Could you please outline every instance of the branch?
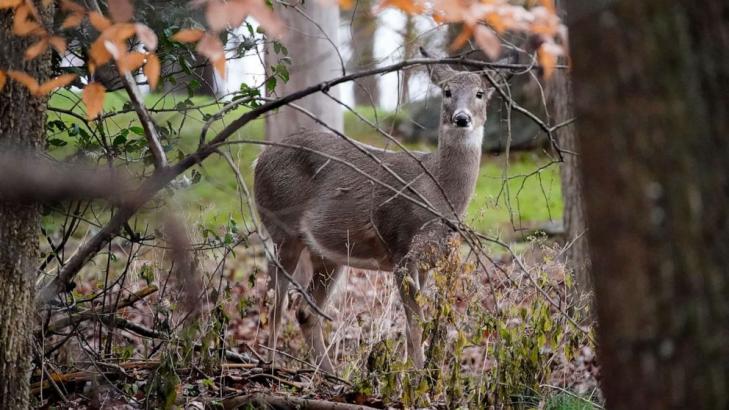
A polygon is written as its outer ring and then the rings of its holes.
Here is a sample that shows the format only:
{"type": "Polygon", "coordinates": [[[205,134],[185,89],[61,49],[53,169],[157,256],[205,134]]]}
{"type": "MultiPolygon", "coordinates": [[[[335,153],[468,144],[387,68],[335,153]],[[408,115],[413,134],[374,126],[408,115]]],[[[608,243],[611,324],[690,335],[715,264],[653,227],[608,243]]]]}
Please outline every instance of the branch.
{"type": "Polygon", "coordinates": [[[138,116],[144,130],[145,137],[147,140],[149,147],[154,159],[154,163],[156,168],[166,167],[167,163],[166,155],[161,145],[159,135],[153,120],[145,107],[141,93],[133,77],[130,73],[125,73],[122,77],[123,84],[130,98],[132,105],[138,116]]]}
{"type": "Polygon", "coordinates": [[[222,403],[224,409],[255,408],[285,409],[318,410],[365,410],[374,409],[373,407],[322,400],[300,398],[289,396],[278,396],[262,393],[257,393],[226,399],[222,403]]]}

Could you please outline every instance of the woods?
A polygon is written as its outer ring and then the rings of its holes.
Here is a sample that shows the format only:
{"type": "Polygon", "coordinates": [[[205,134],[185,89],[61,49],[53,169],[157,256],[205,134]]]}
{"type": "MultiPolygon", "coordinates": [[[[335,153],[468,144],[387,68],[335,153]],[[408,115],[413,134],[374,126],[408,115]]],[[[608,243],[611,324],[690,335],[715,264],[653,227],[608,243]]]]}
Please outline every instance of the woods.
{"type": "Polygon", "coordinates": [[[516,408],[521,409],[724,408],[729,401],[727,329],[727,158],[729,54],[729,6],[714,0],[696,2],[460,1],[431,0],[323,1],[204,0],[191,2],[0,0],[0,408],[516,408]]]}

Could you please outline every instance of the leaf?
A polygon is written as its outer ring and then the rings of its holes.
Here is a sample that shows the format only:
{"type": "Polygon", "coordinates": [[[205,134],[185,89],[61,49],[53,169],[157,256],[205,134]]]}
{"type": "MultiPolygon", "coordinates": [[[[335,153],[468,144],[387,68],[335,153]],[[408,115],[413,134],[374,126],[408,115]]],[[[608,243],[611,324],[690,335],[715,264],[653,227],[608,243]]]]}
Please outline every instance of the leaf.
{"type": "Polygon", "coordinates": [[[0,71],[0,92],[2,91],[5,85],[7,80],[7,76],[5,72],[1,70],[0,71]]]}
{"type": "Polygon", "coordinates": [[[556,10],[554,0],[539,0],[539,3],[549,11],[553,14],[556,14],[556,10]]]}
{"type": "Polygon", "coordinates": [[[98,12],[94,11],[89,13],[89,20],[92,26],[97,30],[101,32],[105,31],[107,29],[112,26],[112,22],[98,12]]]}
{"type": "Polygon", "coordinates": [[[501,53],[501,42],[494,32],[481,25],[478,25],[475,30],[474,35],[474,39],[481,50],[492,60],[496,60],[501,53]]]}
{"type": "Polygon", "coordinates": [[[105,37],[101,36],[94,41],[89,49],[89,57],[91,61],[95,67],[99,67],[105,65],[111,60],[112,56],[108,51],[104,43],[106,42],[105,37]]]}
{"type": "Polygon", "coordinates": [[[70,13],[63,22],[61,26],[61,29],[65,29],[74,28],[78,27],[81,23],[83,21],[84,13],[70,13]]]}
{"type": "Polygon", "coordinates": [[[58,36],[52,36],[47,40],[50,44],[58,53],[62,55],[66,52],[67,46],[66,40],[62,37],[58,36]]]}
{"type": "Polygon", "coordinates": [[[550,78],[554,71],[559,53],[561,53],[561,48],[557,45],[553,43],[545,42],[540,47],[537,51],[537,55],[539,63],[542,68],[544,75],[545,79],[550,78]]]}
{"type": "Polygon", "coordinates": [[[171,36],[172,40],[183,43],[193,43],[197,42],[202,38],[205,33],[203,30],[197,29],[184,29],[171,36]]]}
{"type": "Polygon", "coordinates": [[[139,40],[143,43],[147,50],[152,51],[156,50],[158,43],[158,38],[154,31],[144,24],[138,23],[134,25],[135,27],[136,34],[139,40]]]}
{"type": "Polygon", "coordinates": [[[134,12],[134,8],[132,4],[127,0],[109,0],[108,3],[109,13],[113,21],[118,23],[121,22],[126,22],[132,19],[134,12]]]}
{"type": "Polygon", "coordinates": [[[0,9],[5,9],[14,8],[18,6],[22,3],[22,0],[0,0],[0,9]]]}
{"type": "Polygon", "coordinates": [[[152,90],[156,89],[160,75],[161,70],[161,66],[160,61],[158,57],[155,53],[149,53],[147,56],[147,62],[144,68],[144,73],[148,80],[150,87],[152,90]]]}
{"type": "Polygon", "coordinates": [[[196,49],[199,54],[206,57],[213,63],[214,67],[221,77],[225,79],[225,53],[223,45],[218,36],[206,33],[198,43],[196,49]]]}
{"type": "Polygon", "coordinates": [[[37,57],[45,51],[47,50],[49,42],[48,38],[43,38],[26,49],[24,56],[24,60],[31,60],[37,57]]]}
{"type": "Polygon", "coordinates": [[[31,10],[27,5],[23,4],[15,9],[15,15],[13,19],[13,33],[19,36],[27,36],[31,34],[41,34],[45,33],[45,29],[32,19],[31,10]]]}
{"type": "Polygon", "coordinates": [[[459,50],[467,43],[469,39],[473,36],[474,30],[472,26],[464,26],[462,31],[459,34],[453,41],[449,47],[451,51],[455,51],[459,50]]]}
{"type": "Polygon", "coordinates": [[[414,15],[420,14],[425,11],[425,6],[419,1],[415,0],[382,0],[375,8],[379,10],[389,7],[394,7],[399,9],[407,13],[414,15]]]}
{"type": "Polygon", "coordinates": [[[61,10],[73,13],[85,14],[86,10],[84,7],[72,1],[68,0],[61,0],[60,3],[61,7],[60,5],[61,10]]]}
{"type": "Polygon", "coordinates": [[[145,55],[140,52],[134,51],[134,52],[123,54],[118,60],[118,64],[119,70],[122,74],[126,72],[132,72],[136,70],[140,67],[145,63],[145,55]]]}
{"type": "Polygon", "coordinates": [[[40,95],[45,95],[58,88],[64,87],[70,83],[77,78],[77,74],[63,74],[46,82],[40,85],[37,94],[40,95]]]}
{"type": "Polygon", "coordinates": [[[250,9],[248,14],[256,20],[269,36],[280,38],[285,34],[285,26],[282,20],[278,17],[273,12],[262,0],[248,0],[250,9]]]}
{"type": "Polygon", "coordinates": [[[82,94],[82,99],[87,108],[87,118],[90,120],[96,119],[103,109],[104,98],[106,91],[105,87],[100,83],[96,82],[92,82],[85,87],[82,94]]]}
{"type": "Polygon", "coordinates": [[[224,57],[220,57],[215,60],[212,61],[213,65],[213,66],[223,80],[226,78],[226,60],[224,57]]]}
{"type": "Polygon", "coordinates": [[[118,42],[123,42],[130,38],[136,34],[136,29],[135,24],[127,23],[118,23],[111,26],[102,33],[108,39],[118,42]]]}
{"type": "Polygon", "coordinates": [[[32,77],[26,73],[20,71],[12,70],[7,72],[7,76],[20,83],[27,88],[28,88],[31,94],[35,94],[39,87],[38,82],[32,77]]]}

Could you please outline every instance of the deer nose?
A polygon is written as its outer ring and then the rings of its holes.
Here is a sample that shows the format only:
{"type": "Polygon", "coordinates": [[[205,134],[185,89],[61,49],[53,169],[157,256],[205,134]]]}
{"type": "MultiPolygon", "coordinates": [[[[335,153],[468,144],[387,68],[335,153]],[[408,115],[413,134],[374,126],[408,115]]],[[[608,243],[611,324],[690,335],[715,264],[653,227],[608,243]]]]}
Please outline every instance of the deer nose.
{"type": "Polygon", "coordinates": [[[467,113],[463,111],[459,111],[453,114],[452,121],[457,127],[467,127],[471,125],[472,121],[472,120],[471,116],[467,113]]]}

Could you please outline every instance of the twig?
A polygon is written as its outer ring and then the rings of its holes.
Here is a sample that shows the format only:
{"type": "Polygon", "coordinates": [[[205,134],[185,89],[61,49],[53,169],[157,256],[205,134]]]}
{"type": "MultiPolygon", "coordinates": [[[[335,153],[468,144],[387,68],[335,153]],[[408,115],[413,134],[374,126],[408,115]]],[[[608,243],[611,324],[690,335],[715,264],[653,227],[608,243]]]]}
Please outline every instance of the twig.
{"type": "Polygon", "coordinates": [[[235,397],[223,400],[222,404],[224,409],[255,408],[288,409],[294,408],[302,410],[362,410],[375,409],[371,407],[360,405],[322,400],[300,398],[289,396],[278,396],[262,393],[257,393],[235,397]]]}

